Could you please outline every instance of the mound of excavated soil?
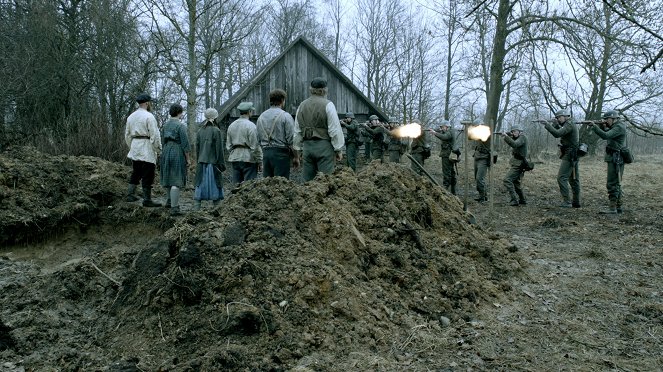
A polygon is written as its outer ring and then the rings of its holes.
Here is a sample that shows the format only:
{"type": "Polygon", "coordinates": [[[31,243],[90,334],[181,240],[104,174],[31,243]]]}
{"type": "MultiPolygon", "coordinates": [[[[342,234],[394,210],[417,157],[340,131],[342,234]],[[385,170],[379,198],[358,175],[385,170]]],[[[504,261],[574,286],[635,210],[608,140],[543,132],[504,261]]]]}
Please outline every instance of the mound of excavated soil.
{"type": "MultiPolygon", "coordinates": [[[[102,227],[80,239],[85,244],[98,246],[88,256],[76,258],[47,270],[32,263],[0,258],[0,302],[7,305],[0,311],[0,332],[4,333],[0,358],[31,369],[49,368],[127,370],[319,370],[441,368],[444,364],[434,358],[437,339],[445,336],[444,328],[460,319],[471,321],[476,307],[491,302],[510,289],[507,279],[521,268],[520,255],[510,244],[471,225],[458,200],[405,167],[389,164],[369,166],[358,175],[344,170],[303,185],[275,177],[245,184],[211,212],[192,213],[176,222],[162,235],[136,225],[142,218],[163,219],[163,226],[174,222],[165,214],[122,203],[101,213],[100,221],[113,221],[112,234],[102,227]],[[132,215],[122,226],[119,214],[132,215]]],[[[115,191],[119,192],[125,187],[121,177],[115,191]]]]}
{"type": "Polygon", "coordinates": [[[127,170],[124,166],[92,157],[50,156],[42,153],[31,147],[14,147],[0,154],[0,245],[37,240],[42,236],[51,234],[60,227],[72,222],[86,224],[95,218],[100,207],[111,205],[122,195],[121,189],[126,186],[127,170]]]}

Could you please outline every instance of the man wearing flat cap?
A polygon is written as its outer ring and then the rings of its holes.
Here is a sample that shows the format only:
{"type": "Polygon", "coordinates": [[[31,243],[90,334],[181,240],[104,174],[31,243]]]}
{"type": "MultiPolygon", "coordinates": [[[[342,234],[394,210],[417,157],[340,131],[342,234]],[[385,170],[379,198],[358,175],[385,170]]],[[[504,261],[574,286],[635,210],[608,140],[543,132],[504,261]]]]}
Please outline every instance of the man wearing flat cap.
{"type": "Polygon", "coordinates": [[[342,129],[338,119],[337,112],[334,104],[326,98],[327,92],[327,80],[319,77],[312,80],[310,86],[311,96],[299,105],[295,119],[294,149],[302,153],[303,161],[303,178],[305,182],[313,179],[318,172],[329,174],[333,172],[335,167],[335,161],[342,161],[341,151],[344,145],[344,139],[342,129]]]}
{"type": "Polygon", "coordinates": [[[143,198],[143,206],[148,207],[157,207],[161,205],[151,200],[152,185],[154,180],[157,158],[162,149],[161,136],[158,128],[156,119],[150,111],[152,98],[147,93],[142,93],[135,98],[139,106],[127,119],[125,130],[125,142],[129,148],[129,152],[127,156],[132,162],[132,172],[129,181],[127,196],[127,201],[131,202],[139,200],[134,194],[139,182],[142,182],[143,198]]]}
{"type": "Polygon", "coordinates": [[[263,153],[258,140],[256,125],[250,121],[251,114],[255,109],[252,102],[241,102],[237,107],[240,117],[228,126],[227,134],[226,147],[229,152],[228,160],[231,164],[233,180],[237,185],[245,181],[256,179],[258,170],[261,166],[263,153]]]}

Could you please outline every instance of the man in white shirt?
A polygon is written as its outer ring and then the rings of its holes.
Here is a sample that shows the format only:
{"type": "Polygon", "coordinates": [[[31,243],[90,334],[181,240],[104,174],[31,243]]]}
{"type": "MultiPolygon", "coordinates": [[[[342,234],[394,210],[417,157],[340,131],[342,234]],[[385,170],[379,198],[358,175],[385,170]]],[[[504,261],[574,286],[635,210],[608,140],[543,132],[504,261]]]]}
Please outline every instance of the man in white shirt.
{"type": "Polygon", "coordinates": [[[344,137],[336,109],[334,104],[326,98],[327,92],[327,82],[324,78],[318,77],[312,80],[310,86],[311,96],[300,104],[295,117],[294,148],[303,159],[303,178],[305,182],[313,179],[319,171],[330,175],[334,170],[336,161],[342,161],[342,149],[344,145],[344,137]]]}
{"type": "Polygon", "coordinates": [[[129,152],[127,156],[132,162],[132,171],[129,182],[127,197],[127,201],[131,202],[139,200],[134,194],[139,182],[142,182],[143,196],[143,206],[148,207],[158,207],[162,205],[151,200],[151,193],[152,185],[154,180],[157,158],[162,148],[161,138],[156,119],[150,111],[152,98],[147,93],[143,93],[137,96],[136,101],[140,107],[127,118],[125,130],[125,141],[129,148],[129,152]]]}
{"type": "Polygon", "coordinates": [[[262,150],[258,141],[256,125],[249,120],[251,113],[255,110],[252,102],[241,102],[237,107],[241,117],[231,123],[227,130],[227,136],[226,147],[229,152],[228,160],[231,164],[233,180],[236,184],[257,178],[257,173],[262,162],[262,150]]]}

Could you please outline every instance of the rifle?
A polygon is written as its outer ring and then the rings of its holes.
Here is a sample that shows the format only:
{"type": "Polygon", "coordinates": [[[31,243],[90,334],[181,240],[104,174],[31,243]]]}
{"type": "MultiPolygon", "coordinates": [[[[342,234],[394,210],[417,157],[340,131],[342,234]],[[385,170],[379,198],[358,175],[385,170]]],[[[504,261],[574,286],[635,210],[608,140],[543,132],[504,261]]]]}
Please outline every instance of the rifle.
{"type": "Polygon", "coordinates": [[[581,125],[587,124],[585,125],[601,125],[601,126],[606,124],[608,123],[604,120],[585,120],[581,121],[578,121],[574,123],[581,125]]]}
{"type": "Polygon", "coordinates": [[[553,119],[539,119],[531,120],[531,122],[535,123],[539,123],[543,124],[548,123],[553,123],[557,121],[554,117],[553,119]]]}

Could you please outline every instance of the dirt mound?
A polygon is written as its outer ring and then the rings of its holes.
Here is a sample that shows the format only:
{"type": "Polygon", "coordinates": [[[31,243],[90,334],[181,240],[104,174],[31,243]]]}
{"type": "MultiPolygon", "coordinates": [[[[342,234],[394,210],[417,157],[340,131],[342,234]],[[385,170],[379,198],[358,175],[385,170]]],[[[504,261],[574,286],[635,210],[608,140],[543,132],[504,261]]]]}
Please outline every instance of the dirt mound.
{"type": "Polygon", "coordinates": [[[42,153],[31,147],[14,147],[0,154],[0,245],[36,240],[53,233],[63,226],[73,222],[82,225],[89,223],[96,218],[99,208],[113,204],[121,195],[122,188],[126,186],[127,170],[124,166],[92,157],[52,156],[42,153]]]}
{"type": "Polygon", "coordinates": [[[510,253],[505,242],[488,238],[468,222],[457,199],[415,176],[406,167],[382,165],[368,168],[357,177],[349,172],[339,172],[303,186],[277,178],[246,184],[211,215],[190,215],[165,234],[168,243],[139,255],[114,309],[124,319],[168,313],[169,330],[177,330],[176,339],[181,340],[170,352],[191,364],[201,363],[205,368],[277,369],[302,364],[302,358],[313,355],[322,366],[336,364],[340,358],[355,352],[393,348],[398,335],[406,339],[408,330],[419,324],[440,326],[440,319],[468,318],[476,305],[494,298],[509,286],[503,280],[519,269],[518,256],[510,253]]]}
{"type": "MultiPolygon", "coordinates": [[[[7,305],[0,313],[4,350],[0,350],[0,359],[21,363],[31,369],[57,366],[64,369],[151,370],[281,370],[293,368],[318,370],[442,368],[442,361],[431,362],[435,347],[449,323],[461,319],[471,322],[476,307],[493,301],[510,288],[507,279],[521,268],[521,258],[512,245],[494,235],[487,236],[469,221],[457,199],[400,165],[369,165],[358,175],[344,170],[303,185],[278,178],[250,182],[235,190],[220,206],[209,213],[190,214],[176,222],[164,213],[124,203],[101,209],[98,221],[108,223],[115,235],[93,229],[80,240],[95,247],[86,256],[74,258],[47,270],[33,263],[0,259],[0,301],[7,305]],[[160,220],[157,225],[172,225],[164,234],[139,229],[135,223],[141,219],[160,220]],[[120,215],[135,214],[130,225],[120,215]]],[[[104,189],[112,196],[124,188],[125,168],[119,167],[104,189]]],[[[45,188],[64,184],[60,177],[56,183],[45,188]]],[[[81,158],[83,164],[93,159],[81,158]]]]}

